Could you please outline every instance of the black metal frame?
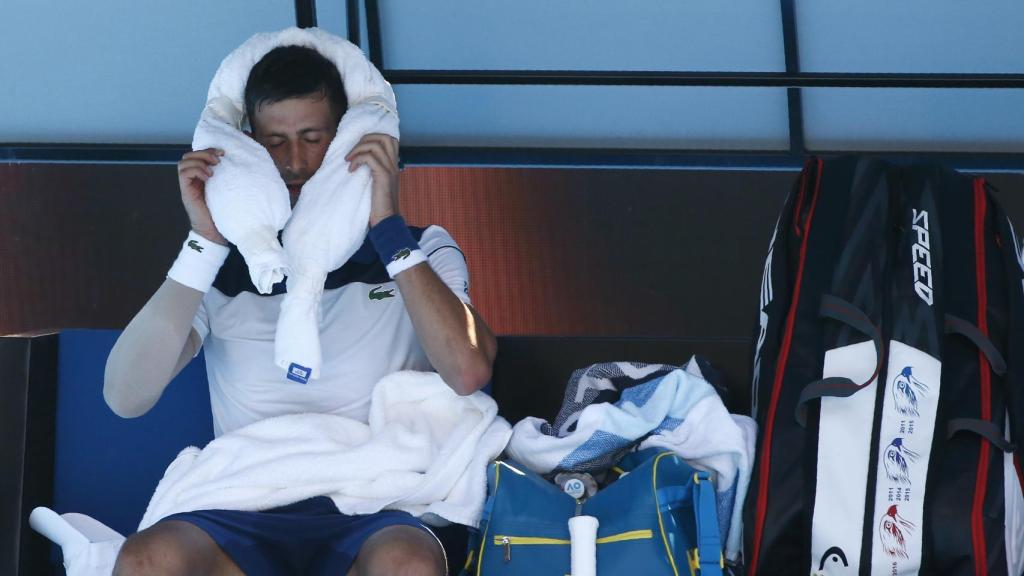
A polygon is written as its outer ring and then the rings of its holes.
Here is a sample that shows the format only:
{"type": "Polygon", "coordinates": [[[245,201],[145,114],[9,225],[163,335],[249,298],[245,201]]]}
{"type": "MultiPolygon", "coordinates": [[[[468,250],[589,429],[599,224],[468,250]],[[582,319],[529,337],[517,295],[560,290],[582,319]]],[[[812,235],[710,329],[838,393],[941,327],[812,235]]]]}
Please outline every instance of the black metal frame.
{"type": "Polygon", "coordinates": [[[296,25],[301,28],[308,28],[317,26],[316,8],[316,4],[315,0],[295,0],[296,25]]]}
{"type": "MultiPolygon", "coordinates": [[[[409,166],[454,166],[477,167],[497,166],[551,168],[624,168],[704,170],[800,171],[807,154],[782,151],[639,149],[563,148],[433,147],[402,146],[401,153],[403,164],[409,166]]],[[[882,158],[898,163],[938,162],[955,169],[971,172],[986,173],[1009,172],[1024,173],[1024,154],[1010,153],[894,152],[864,151],[812,151],[815,155],[829,157],[855,154],[882,158]]]]}
{"type": "MultiPolygon", "coordinates": [[[[800,171],[805,154],[783,151],[640,149],[469,147],[402,146],[401,153],[403,166],[459,166],[474,167],[495,166],[563,168],[568,167],[617,168],[800,171]]],[[[174,164],[191,148],[186,145],[122,145],[82,144],[76,145],[18,144],[0,147],[0,162],[59,164],[174,164]]],[[[936,161],[957,169],[973,172],[1024,172],[1024,153],[976,153],[845,151],[814,151],[816,155],[827,156],[861,154],[880,157],[899,162],[936,161]]]]}
{"type": "Polygon", "coordinates": [[[1024,74],[901,73],[716,72],[658,71],[506,70],[413,70],[394,69],[382,71],[391,84],[504,85],[672,86],[752,87],[785,88],[923,88],[952,89],[1024,89],[1024,74]]]}
{"type": "Polygon", "coordinates": [[[346,0],[347,14],[347,26],[348,40],[357,46],[361,45],[360,22],[361,22],[359,6],[360,4],[359,0],[346,0]]]}
{"type": "Polygon", "coordinates": [[[183,154],[191,150],[190,145],[180,144],[171,145],[131,144],[77,144],[73,143],[55,144],[16,143],[12,144],[0,144],[0,163],[47,163],[80,164],[112,163],[127,164],[166,164],[179,162],[183,154]]]}
{"type": "Polygon", "coordinates": [[[383,60],[384,56],[383,52],[381,31],[379,6],[377,0],[364,0],[365,6],[368,48],[367,55],[370,60],[379,70],[384,71],[383,60]]]}
{"type": "MultiPolygon", "coordinates": [[[[379,0],[346,0],[349,40],[361,46],[361,6],[365,15],[368,57],[392,84],[475,85],[701,86],[786,88],[789,120],[789,150],[659,150],[577,148],[443,147],[402,147],[402,160],[405,165],[451,165],[562,166],[798,170],[806,153],[801,88],[871,88],[1024,89],[1024,74],[894,73],[809,73],[800,71],[794,0],[780,0],[786,68],[785,72],[606,71],[511,70],[388,70],[384,63],[379,0]]],[[[188,148],[184,145],[164,145],[0,144],[0,162],[95,163],[175,163],[188,148]]],[[[965,170],[1024,172],[1024,153],[983,153],[863,152],[896,160],[937,160],[965,170]]],[[[296,0],[296,22],[300,27],[316,26],[315,0],[296,0]]],[[[834,154],[826,151],[813,151],[824,156],[834,154]]]]}
{"type": "MultiPolygon", "coordinates": [[[[796,34],[796,23],[795,6],[793,0],[780,0],[784,46],[786,75],[795,75],[800,73],[798,40],[796,34]]],[[[801,154],[805,152],[803,113],[802,106],[802,95],[799,88],[790,86],[787,90],[787,104],[789,127],[790,152],[794,154],[801,154]]]]}

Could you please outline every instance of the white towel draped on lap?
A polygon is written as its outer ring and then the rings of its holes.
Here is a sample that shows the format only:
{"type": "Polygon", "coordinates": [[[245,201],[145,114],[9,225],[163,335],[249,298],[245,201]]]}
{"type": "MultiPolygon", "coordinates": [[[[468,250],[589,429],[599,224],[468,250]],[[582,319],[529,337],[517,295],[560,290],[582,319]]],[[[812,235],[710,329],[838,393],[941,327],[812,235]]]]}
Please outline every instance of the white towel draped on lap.
{"type": "Polygon", "coordinates": [[[194,134],[193,149],[215,147],[226,151],[206,185],[206,201],[219,232],[239,249],[249,268],[251,280],[261,293],[270,293],[274,284],[289,276],[275,341],[275,363],[301,379],[318,378],[322,361],[319,337],[319,303],[327,273],[343,265],[362,243],[366,235],[370,210],[371,171],[365,165],[350,174],[345,156],[364,135],[376,132],[399,138],[397,107],[392,88],[356,46],[341,38],[315,28],[290,28],[277,32],[256,34],[224,59],[209,87],[207,103],[194,134]],[[266,149],[241,131],[245,124],[244,90],[251,68],[272,49],[290,44],[314,48],[338,67],[350,105],[318,171],[304,185],[298,202],[292,211],[287,188],[266,149]],[[283,246],[278,241],[278,232],[284,229],[283,246]]]}
{"type": "Polygon", "coordinates": [[[281,506],[319,495],[329,495],[343,514],[367,514],[386,509],[404,510],[417,516],[476,526],[485,496],[487,463],[501,453],[511,434],[511,426],[497,414],[497,404],[482,391],[469,396],[458,396],[436,374],[405,371],[386,376],[374,389],[368,425],[342,416],[315,414],[286,415],[263,420],[216,438],[203,449],[187,448],[171,463],[156,490],[140,525],[140,531],[170,514],[201,509],[259,510],[281,506]]]}
{"type": "MultiPolygon", "coordinates": [[[[168,467],[149,504],[138,530],[142,530],[173,513],[204,509],[263,510],[322,495],[329,496],[343,514],[367,514],[386,509],[404,510],[431,524],[457,523],[477,526],[486,494],[486,465],[500,454],[512,433],[509,423],[497,414],[497,404],[483,392],[459,397],[435,373],[399,372],[383,378],[374,389],[368,425],[342,416],[309,414],[288,415],[264,420],[222,435],[202,449],[186,447],[168,467]]],[[[76,514],[59,515],[42,507],[32,513],[33,527],[63,547],[69,576],[108,575],[124,538],[89,518],[76,514]]]]}

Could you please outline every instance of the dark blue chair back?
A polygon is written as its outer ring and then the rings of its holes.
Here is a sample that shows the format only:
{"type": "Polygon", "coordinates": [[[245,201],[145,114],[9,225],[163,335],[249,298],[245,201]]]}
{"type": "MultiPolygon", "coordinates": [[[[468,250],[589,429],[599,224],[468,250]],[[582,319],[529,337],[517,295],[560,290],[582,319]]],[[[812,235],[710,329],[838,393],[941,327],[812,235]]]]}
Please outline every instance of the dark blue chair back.
{"type": "MultiPolygon", "coordinates": [[[[59,512],[79,512],[93,517],[125,535],[135,532],[153,493],[166,468],[183,448],[192,445],[202,447],[213,438],[212,419],[204,356],[201,352],[170,384],[154,408],[140,418],[123,419],[115,415],[104,402],[102,394],[104,368],[109,353],[121,332],[117,330],[68,330],[60,333],[55,451],[54,509],[59,512]]],[[[450,573],[454,574],[464,563],[467,538],[465,527],[453,526],[435,530],[447,550],[450,573]]]]}
{"type": "Polygon", "coordinates": [[[153,492],[164,471],[180,450],[190,445],[203,446],[213,438],[210,402],[203,354],[195,359],[172,381],[155,407],[143,416],[133,419],[123,419],[114,414],[104,402],[102,394],[104,369],[107,357],[121,331],[115,330],[67,330],[60,333],[55,462],[54,507],[58,512],[78,512],[90,515],[125,535],[135,532],[153,492]]]}

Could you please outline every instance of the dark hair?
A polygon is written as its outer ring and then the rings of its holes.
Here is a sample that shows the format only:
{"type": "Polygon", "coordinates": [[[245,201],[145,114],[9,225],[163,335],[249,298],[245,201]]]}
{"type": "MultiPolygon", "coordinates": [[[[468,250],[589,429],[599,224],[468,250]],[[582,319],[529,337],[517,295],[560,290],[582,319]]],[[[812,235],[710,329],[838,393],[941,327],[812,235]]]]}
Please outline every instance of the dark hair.
{"type": "Polygon", "coordinates": [[[244,97],[246,111],[251,127],[257,109],[264,104],[273,104],[290,98],[321,94],[328,98],[338,122],[347,109],[347,98],[339,71],[333,63],[314,49],[295,45],[278,47],[272,50],[256,63],[250,71],[245,88],[244,97]]]}

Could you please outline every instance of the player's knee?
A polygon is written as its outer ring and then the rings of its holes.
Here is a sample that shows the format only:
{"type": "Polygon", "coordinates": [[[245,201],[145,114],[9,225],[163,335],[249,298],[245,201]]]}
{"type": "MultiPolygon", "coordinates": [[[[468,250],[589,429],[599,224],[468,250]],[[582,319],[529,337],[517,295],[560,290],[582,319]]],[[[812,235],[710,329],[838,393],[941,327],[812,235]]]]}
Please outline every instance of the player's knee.
{"type": "Polygon", "coordinates": [[[194,559],[203,552],[178,531],[158,525],[150,529],[133,535],[126,540],[118,555],[112,576],[134,576],[138,575],[155,576],[170,576],[194,574],[194,559]]]}
{"type": "Polygon", "coordinates": [[[361,554],[366,553],[359,565],[359,576],[444,576],[446,572],[444,555],[436,539],[420,529],[402,526],[387,529],[387,534],[377,534],[383,537],[374,542],[368,541],[369,546],[364,548],[361,554]]]}

